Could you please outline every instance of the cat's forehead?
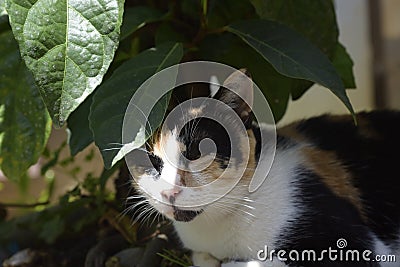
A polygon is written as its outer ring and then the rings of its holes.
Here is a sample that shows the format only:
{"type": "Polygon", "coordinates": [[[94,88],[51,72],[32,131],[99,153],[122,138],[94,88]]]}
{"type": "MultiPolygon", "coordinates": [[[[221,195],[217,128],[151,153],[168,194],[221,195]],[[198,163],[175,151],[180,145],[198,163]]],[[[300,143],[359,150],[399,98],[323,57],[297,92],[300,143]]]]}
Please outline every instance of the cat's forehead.
{"type": "Polygon", "coordinates": [[[167,151],[176,152],[181,151],[185,151],[186,149],[186,145],[180,139],[177,134],[177,129],[175,128],[171,130],[165,130],[161,131],[155,143],[154,142],[153,150],[154,154],[158,155],[159,156],[163,155],[167,151]]]}

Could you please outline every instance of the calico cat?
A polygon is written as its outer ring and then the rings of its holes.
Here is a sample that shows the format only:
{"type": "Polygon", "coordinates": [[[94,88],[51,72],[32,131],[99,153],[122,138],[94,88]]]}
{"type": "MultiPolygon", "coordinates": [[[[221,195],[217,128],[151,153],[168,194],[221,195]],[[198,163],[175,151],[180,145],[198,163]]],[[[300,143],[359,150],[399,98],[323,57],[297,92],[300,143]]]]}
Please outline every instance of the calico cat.
{"type": "MultiPolygon", "coordinates": [[[[256,166],[267,160],[259,156],[262,149],[269,149],[269,144],[260,145],[260,134],[271,129],[255,122],[251,113],[253,86],[240,77],[244,74],[238,71],[230,76],[224,84],[228,82],[235,84],[235,93],[222,86],[213,98],[222,102],[233,109],[241,121],[231,123],[232,127],[241,122],[246,127],[245,137],[238,130],[235,136],[228,136],[226,131],[215,122],[206,118],[201,118],[201,113],[210,107],[200,104],[182,112],[190,116],[196,114],[195,118],[178,132],[173,124],[166,127],[166,131],[156,134],[150,151],[134,151],[136,160],[128,163],[137,182],[136,186],[146,197],[149,204],[172,221],[183,245],[193,251],[193,265],[204,267],[215,267],[229,261],[254,261],[245,266],[400,266],[400,175],[399,171],[400,157],[400,112],[390,111],[365,112],[357,114],[357,126],[350,115],[333,116],[325,115],[293,123],[278,130],[275,156],[266,152],[267,157],[274,157],[272,166],[267,177],[259,189],[250,194],[248,186],[256,166]],[[228,180],[239,165],[246,168],[237,185],[228,193],[207,205],[181,208],[174,204],[181,200],[190,199],[191,203],[214,197],[214,189],[200,190],[194,188],[217,179],[228,180]],[[209,166],[199,171],[179,170],[166,158],[166,154],[181,153],[192,162],[210,156],[199,151],[199,142],[206,138],[212,139],[217,147],[209,166]],[[250,147],[250,157],[246,160],[237,156],[246,140],[250,147]],[[165,188],[161,182],[165,178],[173,183],[173,187],[165,188]],[[225,163],[233,154],[236,158],[232,167],[225,163]],[[149,196],[148,192],[158,195],[165,203],[149,196]],[[141,153],[148,153],[150,164],[145,162],[141,153]],[[175,186],[194,189],[187,192],[175,186]]],[[[222,119],[229,117],[224,115],[225,110],[217,110],[222,119]]]]}

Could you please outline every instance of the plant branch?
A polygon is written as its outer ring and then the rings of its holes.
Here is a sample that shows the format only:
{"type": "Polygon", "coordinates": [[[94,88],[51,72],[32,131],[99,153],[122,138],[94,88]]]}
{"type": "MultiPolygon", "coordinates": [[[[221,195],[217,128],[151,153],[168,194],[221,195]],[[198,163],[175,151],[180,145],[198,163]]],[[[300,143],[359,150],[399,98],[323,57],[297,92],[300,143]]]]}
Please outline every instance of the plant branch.
{"type": "Polygon", "coordinates": [[[0,203],[0,207],[3,208],[31,208],[39,206],[47,205],[51,202],[48,201],[44,201],[46,202],[28,203],[30,204],[18,203],[0,203]]]}

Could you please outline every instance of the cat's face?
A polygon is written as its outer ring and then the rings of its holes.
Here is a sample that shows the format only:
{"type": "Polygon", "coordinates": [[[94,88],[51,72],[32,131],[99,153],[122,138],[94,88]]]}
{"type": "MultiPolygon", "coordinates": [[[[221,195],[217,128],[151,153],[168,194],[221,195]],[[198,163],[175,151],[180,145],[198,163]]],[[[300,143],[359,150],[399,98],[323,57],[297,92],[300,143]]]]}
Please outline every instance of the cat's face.
{"type": "Polygon", "coordinates": [[[178,115],[167,118],[161,130],[153,138],[153,143],[150,151],[138,150],[134,151],[129,163],[133,176],[137,182],[136,186],[148,199],[149,203],[160,212],[171,219],[179,221],[190,221],[204,213],[210,212],[227,193],[238,183],[243,183],[243,177],[247,177],[255,165],[254,154],[254,137],[251,130],[247,130],[251,121],[252,85],[251,80],[240,71],[232,74],[224,83],[224,87],[229,84],[229,88],[233,88],[235,92],[222,87],[213,98],[192,100],[185,105],[179,105],[178,115]],[[238,94],[247,99],[243,100],[238,94]]]}

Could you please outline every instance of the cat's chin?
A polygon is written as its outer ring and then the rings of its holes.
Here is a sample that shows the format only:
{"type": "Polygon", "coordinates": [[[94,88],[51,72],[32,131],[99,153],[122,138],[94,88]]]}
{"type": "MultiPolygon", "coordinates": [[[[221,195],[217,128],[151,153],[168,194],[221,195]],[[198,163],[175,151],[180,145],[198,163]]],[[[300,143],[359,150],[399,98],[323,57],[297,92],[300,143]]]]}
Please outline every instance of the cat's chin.
{"type": "Polygon", "coordinates": [[[196,211],[192,210],[185,210],[179,209],[174,207],[173,218],[173,220],[181,222],[189,222],[191,221],[197,216],[203,212],[203,210],[196,211]]]}

